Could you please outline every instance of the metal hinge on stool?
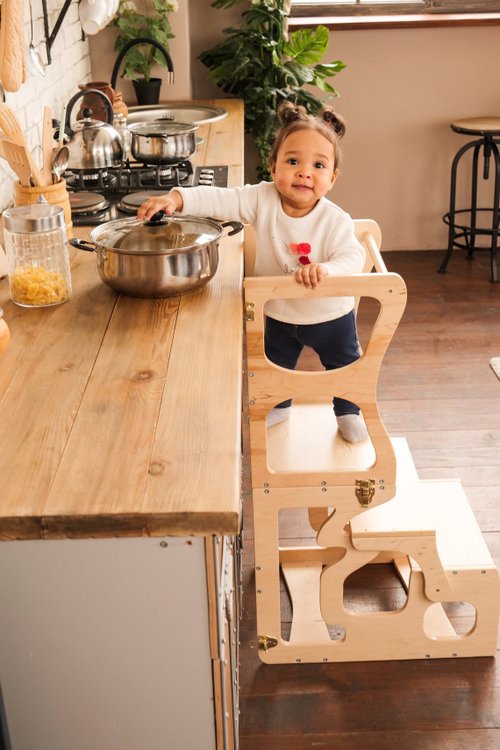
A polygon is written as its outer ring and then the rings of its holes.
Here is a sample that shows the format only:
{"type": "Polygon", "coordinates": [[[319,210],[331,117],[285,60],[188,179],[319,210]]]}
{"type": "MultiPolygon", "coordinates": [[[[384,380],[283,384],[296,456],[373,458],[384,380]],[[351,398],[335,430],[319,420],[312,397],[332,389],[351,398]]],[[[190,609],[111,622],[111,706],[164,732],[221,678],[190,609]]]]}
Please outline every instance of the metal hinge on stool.
{"type": "Polygon", "coordinates": [[[258,635],[258,648],[267,652],[269,648],[274,647],[278,645],[278,641],[276,638],[264,635],[258,635]]]}
{"type": "Polygon", "coordinates": [[[375,480],[371,479],[356,479],[355,482],[355,494],[359,502],[363,506],[368,506],[371,502],[374,496],[375,492],[375,480]]]}

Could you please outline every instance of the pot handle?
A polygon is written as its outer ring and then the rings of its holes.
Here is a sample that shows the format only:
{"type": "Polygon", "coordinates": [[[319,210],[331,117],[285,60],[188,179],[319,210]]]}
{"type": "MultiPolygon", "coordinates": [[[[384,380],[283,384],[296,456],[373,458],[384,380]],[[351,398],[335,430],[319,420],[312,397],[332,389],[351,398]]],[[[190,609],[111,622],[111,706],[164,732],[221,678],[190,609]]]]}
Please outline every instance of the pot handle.
{"type": "Polygon", "coordinates": [[[78,249],[91,252],[96,250],[97,246],[93,243],[83,239],[73,238],[69,240],[69,244],[78,249]]]}
{"type": "Polygon", "coordinates": [[[232,231],[228,232],[227,236],[231,236],[240,232],[244,229],[244,225],[240,222],[234,221],[231,221],[223,223],[220,225],[225,228],[225,227],[230,226],[233,228],[232,231]]]}

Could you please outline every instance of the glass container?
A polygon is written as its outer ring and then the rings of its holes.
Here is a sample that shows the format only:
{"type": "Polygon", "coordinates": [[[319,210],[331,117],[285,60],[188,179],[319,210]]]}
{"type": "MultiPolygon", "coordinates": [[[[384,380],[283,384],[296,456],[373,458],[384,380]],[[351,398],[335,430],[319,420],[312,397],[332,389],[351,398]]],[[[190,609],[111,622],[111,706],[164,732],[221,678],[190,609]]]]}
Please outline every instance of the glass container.
{"type": "Polygon", "coordinates": [[[41,307],[57,305],[70,299],[72,291],[69,255],[63,207],[50,205],[45,202],[5,209],[3,213],[5,247],[7,255],[11,300],[22,307],[41,307]]]}

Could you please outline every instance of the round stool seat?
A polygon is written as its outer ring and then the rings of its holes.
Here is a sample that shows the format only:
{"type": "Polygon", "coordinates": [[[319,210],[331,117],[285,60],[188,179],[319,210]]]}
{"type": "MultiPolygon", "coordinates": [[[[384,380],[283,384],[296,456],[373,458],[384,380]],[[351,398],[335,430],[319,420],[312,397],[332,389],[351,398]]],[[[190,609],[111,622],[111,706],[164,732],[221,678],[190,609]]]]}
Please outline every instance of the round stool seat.
{"type": "Polygon", "coordinates": [[[487,249],[487,244],[479,245],[478,240],[486,238],[490,240],[491,281],[498,283],[497,260],[497,251],[500,238],[500,117],[484,116],[485,117],[462,118],[451,123],[451,128],[454,132],[476,137],[460,147],[455,156],[452,163],[450,189],[450,209],[443,217],[443,221],[448,225],[448,248],[439,269],[439,273],[445,273],[454,248],[466,249],[468,259],[472,259],[476,249],[487,249]],[[471,164],[470,205],[462,209],[456,206],[457,185],[457,176],[460,162],[466,167],[467,163],[461,159],[470,152],[472,156],[471,164]],[[482,179],[487,182],[490,178],[490,160],[494,161],[494,175],[488,186],[491,194],[491,204],[486,206],[479,205],[480,195],[484,201],[485,192],[479,190],[479,156],[483,155],[482,179]]]}
{"type": "Polygon", "coordinates": [[[455,121],[451,124],[451,128],[454,132],[471,135],[493,135],[500,134],[500,117],[491,117],[481,117],[465,118],[455,121]]]}

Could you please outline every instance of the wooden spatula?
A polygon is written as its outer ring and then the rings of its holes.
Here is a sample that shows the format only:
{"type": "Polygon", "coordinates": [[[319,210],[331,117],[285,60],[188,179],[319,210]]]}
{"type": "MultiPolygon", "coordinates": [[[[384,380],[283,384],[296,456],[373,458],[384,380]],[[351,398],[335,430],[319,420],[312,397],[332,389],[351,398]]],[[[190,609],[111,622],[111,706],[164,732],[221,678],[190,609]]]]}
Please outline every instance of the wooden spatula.
{"type": "Polygon", "coordinates": [[[29,153],[25,147],[6,139],[2,139],[1,143],[4,156],[12,170],[15,172],[19,179],[20,185],[30,187],[30,178],[32,177],[31,168],[29,160],[29,153]]]}
{"type": "Polygon", "coordinates": [[[7,138],[25,149],[26,155],[30,168],[31,178],[35,186],[44,186],[44,182],[43,177],[30,152],[27,145],[24,134],[18,119],[13,110],[7,104],[0,102],[0,129],[7,138]]]}

